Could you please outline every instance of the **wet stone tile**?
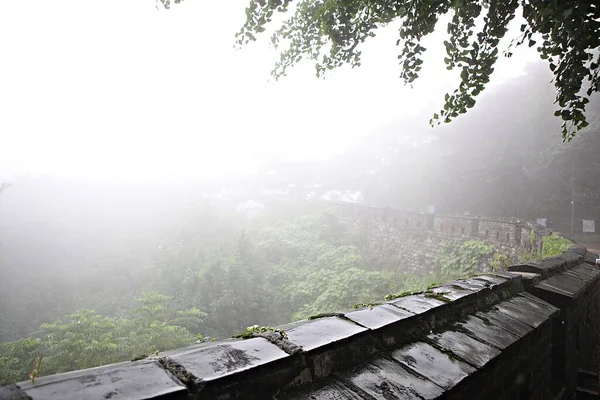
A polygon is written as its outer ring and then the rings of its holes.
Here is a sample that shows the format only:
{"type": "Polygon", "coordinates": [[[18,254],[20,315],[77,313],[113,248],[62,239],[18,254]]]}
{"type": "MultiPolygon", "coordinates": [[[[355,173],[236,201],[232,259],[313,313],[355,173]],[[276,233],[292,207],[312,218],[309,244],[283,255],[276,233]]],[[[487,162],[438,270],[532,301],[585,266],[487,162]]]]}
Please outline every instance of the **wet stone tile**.
{"type": "Polygon", "coordinates": [[[500,312],[505,314],[531,327],[536,328],[548,319],[548,310],[540,307],[536,307],[537,302],[531,301],[525,299],[516,301],[514,300],[520,296],[516,296],[509,300],[495,305],[494,308],[500,312]]]}
{"type": "Polygon", "coordinates": [[[345,315],[345,316],[361,325],[371,329],[377,329],[382,327],[407,318],[415,315],[414,314],[391,305],[387,304],[383,305],[352,312],[345,315]]]}
{"type": "Polygon", "coordinates": [[[463,280],[459,280],[451,283],[454,285],[456,285],[468,290],[471,290],[475,292],[480,292],[478,291],[489,289],[492,285],[489,283],[481,280],[469,279],[465,279],[463,280]]]}
{"type": "Polygon", "coordinates": [[[478,280],[480,280],[488,283],[492,286],[491,287],[499,285],[506,283],[509,279],[496,275],[481,275],[473,278],[473,279],[478,280]]]}
{"type": "Polygon", "coordinates": [[[505,271],[499,271],[491,274],[492,275],[504,278],[508,280],[518,279],[519,275],[515,274],[511,272],[505,271]]]}
{"type": "Polygon", "coordinates": [[[586,286],[587,284],[592,278],[584,274],[582,274],[578,271],[571,270],[567,270],[562,273],[562,275],[568,276],[578,281],[579,281],[582,286],[586,286]]]}
{"type": "Polygon", "coordinates": [[[573,301],[574,296],[571,294],[551,286],[541,283],[530,288],[530,292],[534,295],[560,308],[562,308],[573,301]]]}
{"type": "Polygon", "coordinates": [[[162,396],[173,398],[187,398],[187,389],[173,377],[164,370],[156,361],[148,360],[122,363],[39,378],[34,384],[27,382],[20,385],[25,392],[34,399],[52,399],[69,400],[94,399],[129,400],[155,398],[162,396]]]}
{"type": "Polygon", "coordinates": [[[583,289],[586,285],[584,282],[567,274],[561,273],[562,274],[555,275],[543,281],[541,284],[547,286],[558,289],[572,296],[574,296],[583,289]]]}
{"type": "Polygon", "coordinates": [[[304,321],[283,326],[282,328],[287,333],[289,341],[303,348],[304,351],[308,351],[342,340],[359,333],[367,331],[367,328],[358,325],[346,320],[336,317],[327,317],[313,320],[308,322],[304,321]]]}
{"type": "Polygon", "coordinates": [[[548,316],[554,313],[560,310],[551,304],[527,292],[522,292],[516,295],[515,298],[524,299],[529,302],[535,304],[537,303],[547,310],[546,312],[548,316]]]}
{"type": "Polygon", "coordinates": [[[537,273],[516,271],[511,273],[519,276],[523,278],[522,279],[528,282],[530,282],[534,281],[540,277],[541,275],[537,273]]]}
{"type": "Polygon", "coordinates": [[[441,334],[432,334],[428,336],[428,339],[441,348],[446,349],[450,351],[472,365],[479,368],[483,366],[488,362],[500,354],[500,350],[491,346],[487,345],[476,340],[461,332],[447,331],[441,334]]]}
{"type": "Polygon", "coordinates": [[[432,298],[421,295],[410,295],[391,302],[394,306],[410,312],[416,314],[420,314],[428,311],[436,307],[446,304],[445,302],[432,298]]]}
{"type": "Polygon", "coordinates": [[[436,287],[432,289],[433,292],[440,295],[452,301],[454,301],[470,295],[472,295],[476,292],[464,288],[459,286],[447,285],[436,287]]]}
{"type": "Polygon", "coordinates": [[[185,351],[185,348],[178,354],[173,354],[169,356],[170,359],[180,364],[189,372],[198,378],[208,381],[239,372],[287,357],[287,353],[268,341],[262,338],[251,338],[251,339],[231,341],[185,351]]]}
{"type": "Polygon", "coordinates": [[[544,317],[549,318],[559,312],[559,309],[548,303],[529,294],[525,292],[511,298],[508,302],[510,304],[515,304],[518,306],[531,310],[544,317]]]}
{"type": "Polygon", "coordinates": [[[520,337],[523,337],[534,329],[530,326],[499,311],[491,310],[487,312],[478,312],[475,316],[483,320],[484,322],[487,321],[499,327],[520,337]]]}
{"type": "Polygon", "coordinates": [[[502,350],[506,348],[517,341],[519,337],[497,326],[493,325],[491,321],[488,322],[473,316],[470,316],[463,322],[458,323],[459,326],[471,334],[471,336],[475,337],[482,341],[502,350]]]}
{"type": "Polygon", "coordinates": [[[276,400],[316,400],[314,399],[323,400],[364,400],[361,396],[339,382],[332,380],[322,387],[316,388],[309,388],[299,393],[294,393],[284,394],[280,397],[276,397],[276,400]]]}
{"type": "Polygon", "coordinates": [[[394,351],[391,356],[397,361],[405,365],[445,389],[449,389],[455,386],[470,374],[476,371],[474,368],[447,355],[430,345],[425,343],[414,343],[399,350],[394,351]]]}
{"type": "Polygon", "coordinates": [[[443,393],[443,389],[430,381],[411,373],[398,363],[384,358],[379,358],[373,362],[362,367],[351,373],[345,378],[354,385],[367,393],[377,399],[427,400],[436,398],[443,393]]]}
{"type": "Polygon", "coordinates": [[[600,275],[600,270],[594,267],[587,265],[583,264],[566,271],[574,275],[579,276],[586,279],[587,281],[594,280],[600,275]]]}

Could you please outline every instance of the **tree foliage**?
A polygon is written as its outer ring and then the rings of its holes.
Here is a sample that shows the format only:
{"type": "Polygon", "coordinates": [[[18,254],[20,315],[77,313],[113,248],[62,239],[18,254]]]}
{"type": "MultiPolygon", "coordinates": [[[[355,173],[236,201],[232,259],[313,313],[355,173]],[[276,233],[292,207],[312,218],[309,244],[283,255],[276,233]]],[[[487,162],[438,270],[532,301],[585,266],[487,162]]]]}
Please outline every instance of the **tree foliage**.
{"type": "Polygon", "coordinates": [[[80,310],[57,321],[42,324],[37,331],[26,338],[0,344],[0,382],[10,382],[26,380],[38,356],[43,358],[39,366],[39,376],[92,367],[115,362],[123,361],[150,354],[155,349],[162,351],[192,344],[198,336],[190,332],[196,332],[206,315],[198,309],[180,310],[172,308],[171,297],[156,293],[147,293],[137,299],[138,305],[131,310],[130,316],[114,317],[99,314],[91,309],[80,310]]]}
{"type": "Polygon", "coordinates": [[[398,57],[401,68],[401,77],[408,85],[418,79],[423,63],[422,56],[426,49],[422,45],[423,39],[435,30],[442,16],[449,15],[451,19],[447,26],[446,55],[444,62],[449,70],[456,69],[460,71],[460,85],[451,93],[446,94],[444,107],[439,113],[435,113],[430,124],[449,122],[475,105],[475,99],[483,90],[489,81],[500,52],[499,44],[508,31],[508,24],[519,12],[523,20],[518,37],[513,40],[503,54],[510,58],[513,48],[524,44],[537,49],[541,58],[547,61],[554,75],[557,108],[555,115],[562,118],[562,134],[564,140],[571,140],[576,132],[588,125],[584,113],[591,94],[600,89],[600,9],[592,2],[578,0],[562,1],[488,0],[466,1],[436,0],[412,1],[362,0],[251,0],[246,11],[246,21],[237,35],[237,44],[241,46],[253,41],[273,19],[275,14],[293,12],[273,33],[271,40],[274,45],[283,49],[272,73],[275,78],[283,77],[289,68],[306,58],[315,63],[317,76],[322,76],[324,72],[344,65],[361,66],[361,45],[379,29],[395,21],[401,22],[397,44],[401,48],[398,57]]]}
{"type": "Polygon", "coordinates": [[[444,246],[444,254],[440,259],[440,273],[444,280],[454,277],[463,277],[471,275],[481,270],[482,264],[487,263],[494,252],[494,247],[478,240],[469,240],[458,246],[454,243],[449,243],[444,246]]]}

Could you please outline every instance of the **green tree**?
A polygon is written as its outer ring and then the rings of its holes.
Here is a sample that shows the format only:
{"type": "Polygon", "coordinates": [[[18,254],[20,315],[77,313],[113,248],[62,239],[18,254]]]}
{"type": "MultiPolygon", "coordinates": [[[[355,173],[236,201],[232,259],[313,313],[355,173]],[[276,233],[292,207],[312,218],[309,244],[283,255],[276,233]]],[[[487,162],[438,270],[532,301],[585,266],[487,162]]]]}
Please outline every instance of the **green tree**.
{"type": "Polygon", "coordinates": [[[285,13],[294,6],[295,11],[272,35],[272,44],[284,47],[272,73],[275,78],[283,77],[289,68],[304,58],[315,62],[317,75],[322,76],[324,72],[345,64],[361,66],[361,45],[380,28],[396,21],[402,22],[397,43],[401,48],[398,59],[402,69],[401,77],[408,85],[417,79],[422,68],[422,55],[426,50],[421,44],[423,39],[434,31],[441,17],[447,15],[453,16],[447,27],[448,39],[444,41],[447,55],[444,61],[449,69],[459,69],[461,81],[458,88],[446,95],[443,109],[431,119],[430,124],[449,122],[475,105],[475,99],[484,89],[489,80],[499,56],[499,43],[507,32],[509,23],[519,12],[523,19],[519,34],[504,52],[510,58],[512,49],[523,44],[536,48],[543,60],[547,60],[554,75],[558,108],[554,114],[562,119],[563,140],[570,140],[576,132],[588,125],[584,113],[591,94],[600,89],[600,9],[592,2],[578,0],[552,1],[485,0],[467,1],[435,0],[414,1],[360,0],[251,0],[246,12],[247,20],[237,35],[237,44],[241,46],[257,39],[256,35],[265,31],[265,26],[272,21],[275,13],[285,13]]]}
{"type": "Polygon", "coordinates": [[[146,293],[137,300],[139,306],[130,311],[134,318],[104,316],[91,309],[80,310],[55,322],[42,324],[37,331],[26,338],[0,344],[0,383],[26,380],[37,356],[42,356],[39,376],[87,368],[127,360],[137,356],[150,354],[155,349],[162,351],[190,345],[196,340],[199,326],[207,315],[197,308],[183,309],[172,308],[171,297],[158,293],[146,293]]]}

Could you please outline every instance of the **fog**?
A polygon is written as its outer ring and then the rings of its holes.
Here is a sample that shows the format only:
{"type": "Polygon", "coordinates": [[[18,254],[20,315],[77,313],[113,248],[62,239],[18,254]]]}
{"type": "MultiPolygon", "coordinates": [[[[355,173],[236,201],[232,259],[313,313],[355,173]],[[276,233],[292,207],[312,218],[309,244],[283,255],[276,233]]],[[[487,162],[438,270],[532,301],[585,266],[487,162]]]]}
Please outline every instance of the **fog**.
{"type": "Polygon", "coordinates": [[[0,342],[17,343],[0,348],[3,381],[24,380],[23,372],[39,352],[45,353],[45,374],[125,360],[155,345],[164,349],[190,344],[205,337],[228,337],[253,324],[280,324],[389,293],[411,287],[406,276],[383,265],[366,265],[345,222],[323,216],[331,202],[347,202],[424,211],[433,204],[438,213],[549,219],[558,230],[571,229],[571,201],[574,197],[576,219],[599,219],[600,169],[597,165],[599,101],[593,98],[588,111],[590,126],[570,144],[561,143],[560,120],[556,119],[552,75],[533,50],[519,49],[511,59],[500,58],[491,82],[473,109],[450,124],[431,129],[427,120],[442,106],[444,95],[457,85],[457,73],[444,69],[442,32],[436,32],[425,44],[428,50],[420,80],[411,88],[402,84],[397,63],[396,26],[389,26],[364,46],[364,63],[359,69],[341,68],[323,80],[315,79],[313,65],[301,63],[283,80],[271,82],[269,72],[278,55],[265,40],[234,51],[234,34],[244,21],[245,1],[207,2],[189,0],[167,12],[156,9],[151,1],[53,2],[35,0],[0,3],[1,54],[7,62],[0,63],[0,183],[10,184],[0,192],[0,342]],[[68,332],[72,322],[88,321],[121,345],[115,354],[76,345],[63,349],[45,340],[49,332],[68,332]],[[323,295],[323,289],[312,282],[347,288],[353,278],[363,286],[351,296],[323,295]],[[136,331],[138,347],[127,348],[124,332],[136,331]],[[168,333],[151,321],[181,328],[176,335],[168,333]],[[332,264],[349,274],[327,275],[332,264]],[[94,310],[95,314],[76,314],[80,310],[94,310]]]}

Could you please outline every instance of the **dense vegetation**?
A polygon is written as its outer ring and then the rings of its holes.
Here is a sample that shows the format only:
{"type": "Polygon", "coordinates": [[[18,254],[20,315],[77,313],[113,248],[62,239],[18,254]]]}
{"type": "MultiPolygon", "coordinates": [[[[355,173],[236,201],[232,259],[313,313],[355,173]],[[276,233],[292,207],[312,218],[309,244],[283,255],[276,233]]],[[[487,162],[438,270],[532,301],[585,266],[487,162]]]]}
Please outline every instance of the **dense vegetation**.
{"type": "MultiPolygon", "coordinates": [[[[38,376],[131,359],[217,337],[228,337],[256,324],[275,326],[322,312],[347,310],[357,303],[369,304],[382,299],[389,294],[421,289],[435,283],[476,273],[483,265],[492,269],[503,267],[493,246],[474,240],[468,241],[458,248],[448,247],[440,259],[437,273],[423,277],[403,275],[400,268],[386,269],[379,265],[367,265],[356,246],[356,232],[350,224],[326,211],[275,219],[268,213],[239,229],[242,223],[215,209],[206,209],[203,214],[172,240],[158,247],[152,265],[139,271],[133,271],[133,279],[98,292],[89,292],[88,288],[76,285],[69,287],[76,299],[86,298],[84,303],[95,306],[81,309],[50,323],[43,323],[32,333],[21,339],[0,344],[0,381],[23,381],[33,369],[37,357],[42,356],[38,376]],[[129,287],[129,282],[139,282],[138,286],[129,287]]],[[[15,323],[20,325],[28,316],[35,317],[39,310],[26,310],[15,323]]],[[[4,335],[10,334],[10,326],[4,325],[0,329],[9,329],[4,335]]],[[[53,286],[49,285],[42,290],[53,291],[53,286]]],[[[81,279],[93,280],[93,275],[81,279]]],[[[61,298],[55,291],[52,296],[61,298]]]]}

